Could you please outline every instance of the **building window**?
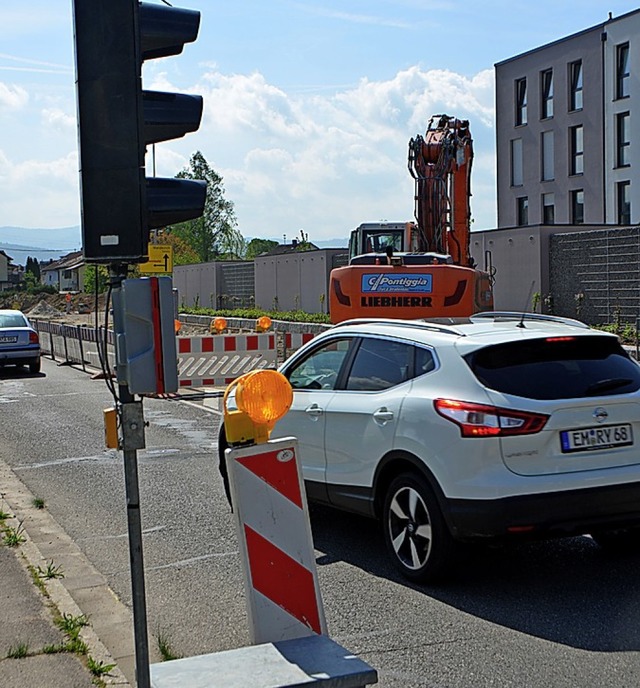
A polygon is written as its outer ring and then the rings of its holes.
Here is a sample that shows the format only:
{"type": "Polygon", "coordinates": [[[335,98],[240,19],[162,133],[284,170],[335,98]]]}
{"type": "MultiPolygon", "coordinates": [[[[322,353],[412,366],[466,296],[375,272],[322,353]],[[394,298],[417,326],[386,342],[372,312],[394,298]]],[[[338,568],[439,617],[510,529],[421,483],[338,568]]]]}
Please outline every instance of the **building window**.
{"type": "Polygon", "coordinates": [[[618,167],[624,167],[630,164],[629,154],[630,150],[630,112],[616,114],[616,142],[617,150],[616,163],[618,167]]]}
{"type": "Polygon", "coordinates": [[[631,225],[631,209],[630,186],[630,181],[617,182],[617,207],[618,225],[631,225]]]}
{"type": "Polygon", "coordinates": [[[517,226],[523,226],[528,225],[528,197],[520,197],[516,199],[517,203],[517,226]]]}
{"type": "Polygon", "coordinates": [[[511,141],[511,186],[523,186],[523,152],[522,139],[516,139],[511,141]]]}
{"type": "Polygon", "coordinates": [[[516,116],[515,120],[516,126],[527,124],[527,84],[526,77],[515,81],[516,89],[516,116]]]}
{"type": "Polygon", "coordinates": [[[542,158],[541,163],[542,173],[541,177],[543,181],[549,181],[554,179],[554,131],[547,131],[542,133],[541,138],[541,150],[542,158]]]}
{"type": "Polygon", "coordinates": [[[553,193],[546,193],[542,195],[542,220],[543,224],[549,225],[554,224],[555,218],[555,201],[553,193]]]}
{"type": "Polygon", "coordinates": [[[584,170],[584,154],[583,131],[582,125],[578,125],[570,128],[570,174],[573,175],[583,174],[584,170]]]}
{"type": "Polygon", "coordinates": [[[571,191],[571,222],[576,225],[584,223],[584,191],[580,189],[571,191]]]}
{"type": "Polygon", "coordinates": [[[583,106],[583,78],[582,61],[577,61],[570,64],[570,111],[582,110],[583,106]]]}
{"type": "Polygon", "coordinates": [[[522,139],[516,139],[511,141],[511,186],[523,186],[523,156],[522,139]]]}
{"type": "Polygon", "coordinates": [[[549,118],[553,116],[553,69],[542,71],[541,76],[541,118],[544,119],[549,118]]]}
{"type": "Polygon", "coordinates": [[[629,96],[629,84],[630,80],[629,63],[629,44],[625,43],[617,46],[616,49],[616,99],[624,98],[629,96]]]}

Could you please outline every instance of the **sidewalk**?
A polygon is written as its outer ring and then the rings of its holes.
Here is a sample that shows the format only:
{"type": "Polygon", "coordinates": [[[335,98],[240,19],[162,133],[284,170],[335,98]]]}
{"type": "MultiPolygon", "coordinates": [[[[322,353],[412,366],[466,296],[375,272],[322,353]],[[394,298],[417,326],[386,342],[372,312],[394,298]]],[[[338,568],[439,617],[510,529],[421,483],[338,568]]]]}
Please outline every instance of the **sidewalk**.
{"type": "Polygon", "coordinates": [[[71,541],[47,512],[34,506],[32,495],[4,462],[0,460],[0,511],[2,515],[0,522],[0,687],[5,688],[82,688],[94,686],[114,686],[129,688],[130,684],[124,673],[133,675],[132,630],[130,615],[71,541]],[[86,646],[86,655],[64,651],[60,648],[70,639],[54,622],[55,618],[79,619],[84,616],[90,623],[80,628],[79,638],[86,646]],[[36,584],[33,573],[49,568],[57,568],[64,578],[39,577],[40,585],[36,584]],[[115,665],[108,673],[96,676],[88,667],[89,657],[98,666],[115,665]],[[3,541],[7,529],[22,541],[16,546],[10,547],[3,541]],[[109,643],[113,651],[109,651],[103,642],[109,643]]]}
{"type": "Polygon", "coordinates": [[[77,655],[61,652],[46,655],[42,649],[66,642],[62,632],[54,625],[52,611],[49,604],[35,585],[20,558],[20,552],[3,545],[0,549],[0,579],[2,583],[0,594],[0,685],[4,688],[81,688],[93,686],[92,675],[77,655]],[[28,657],[14,658],[7,655],[19,653],[20,649],[28,651],[28,657]]]}

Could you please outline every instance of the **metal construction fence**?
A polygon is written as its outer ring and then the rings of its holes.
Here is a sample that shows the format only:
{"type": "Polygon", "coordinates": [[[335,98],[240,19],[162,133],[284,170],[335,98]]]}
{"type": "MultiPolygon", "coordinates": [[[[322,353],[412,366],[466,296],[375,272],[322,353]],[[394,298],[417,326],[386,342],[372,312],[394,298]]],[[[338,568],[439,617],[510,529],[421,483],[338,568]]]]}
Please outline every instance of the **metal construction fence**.
{"type": "Polygon", "coordinates": [[[32,326],[39,332],[41,347],[43,354],[49,356],[55,361],[59,361],[63,364],[70,364],[80,365],[84,371],[87,365],[96,368],[101,368],[101,360],[109,360],[109,367],[113,368],[115,363],[114,342],[114,332],[99,325],[98,329],[82,325],[69,325],[32,318],[32,326]],[[107,357],[101,356],[106,351],[107,357]]]}
{"type": "MultiPolygon", "coordinates": [[[[179,387],[225,386],[244,373],[263,368],[274,368],[290,354],[312,338],[315,333],[289,332],[280,330],[261,334],[251,333],[186,336],[177,336],[176,340],[179,387]]],[[[87,366],[100,370],[104,367],[112,371],[115,367],[115,338],[113,330],[82,325],[67,325],[33,318],[32,323],[39,334],[43,354],[62,364],[81,366],[86,372],[87,366]]]]}

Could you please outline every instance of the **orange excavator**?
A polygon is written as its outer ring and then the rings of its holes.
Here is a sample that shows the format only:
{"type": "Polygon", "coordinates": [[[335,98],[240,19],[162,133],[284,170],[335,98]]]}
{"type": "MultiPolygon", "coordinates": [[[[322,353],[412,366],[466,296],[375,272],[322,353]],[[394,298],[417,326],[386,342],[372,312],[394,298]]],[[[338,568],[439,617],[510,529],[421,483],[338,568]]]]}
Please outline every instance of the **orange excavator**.
{"type": "Polygon", "coordinates": [[[470,253],[470,182],[473,148],[468,122],[444,115],[435,115],[430,119],[425,136],[419,135],[409,141],[408,166],[415,183],[415,222],[401,223],[364,223],[351,233],[349,249],[349,265],[331,271],[329,311],[333,324],[355,317],[430,318],[463,317],[474,313],[493,309],[492,278],[488,271],[477,270],[470,253]]]}

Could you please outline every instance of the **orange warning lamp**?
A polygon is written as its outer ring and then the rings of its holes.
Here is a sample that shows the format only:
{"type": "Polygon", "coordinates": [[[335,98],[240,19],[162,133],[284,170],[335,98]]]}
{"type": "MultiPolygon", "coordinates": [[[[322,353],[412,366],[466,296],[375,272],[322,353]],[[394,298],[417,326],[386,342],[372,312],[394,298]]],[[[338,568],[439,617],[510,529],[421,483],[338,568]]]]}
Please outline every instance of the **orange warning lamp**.
{"type": "Polygon", "coordinates": [[[277,421],[287,413],[293,400],[293,392],[289,381],[280,373],[274,370],[256,370],[241,376],[228,386],[223,397],[224,421],[227,440],[230,445],[265,442],[269,440],[270,433],[277,421]],[[227,398],[234,388],[237,410],[229,410],[227,406],[227,398]]]}
{"type": "Polygon", "coordinates": [[[272,325],[272,321],[269,316],[263,315],[258,318],[256,322],[256,330],[259,332],[264,332],[268,330],[272,325]]]}
{"type": "Polygon", "coordinates": [[[210,332],[213,333],[214,331],[218,334],[224,332],[227,328],[227,322],[225,318],[221,317],[216,317],[210,325],[210,332]]]}

